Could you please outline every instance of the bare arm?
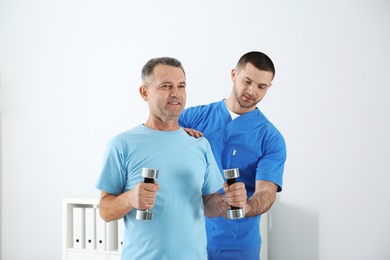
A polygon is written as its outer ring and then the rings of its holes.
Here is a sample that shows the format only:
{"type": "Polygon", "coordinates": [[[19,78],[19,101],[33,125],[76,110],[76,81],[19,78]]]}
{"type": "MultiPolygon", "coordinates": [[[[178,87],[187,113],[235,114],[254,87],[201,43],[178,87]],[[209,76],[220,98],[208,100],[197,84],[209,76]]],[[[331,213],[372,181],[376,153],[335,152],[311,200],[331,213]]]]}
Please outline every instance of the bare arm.
{"type": "Polygon", "coordinates": [[[203,196],[203,200],[205,207],[205,215],[210,218],[220,216],[227,218],[227,210],[231,208],[231,206],[241,207],[240,208],[245,206],[247,196],[246,195],[245,185],[241,182],[237,182],[230,186],[226,183],[222,184],[225,192],[224,194],[220,194],[217,192],[210,195],[203,196]]]}
{"type": "Polygon", "coordinates": [[[157,182],[152,183],[140,183],[136,185],[134,189],[130,190],[119,195],[115,195],[108,193],[104,191],[101,191],[101,195],[99,209],[100,215],[106,222],[116,220],[121,218],[130,211],[135,208],[148,210],[153,208],[156,196],[156,193],[159,188],[157,182]]]}
{"type": "Polygon", "coordinates": [[[271,182],[260,180],[261,181],[256,181],[256,185],[255,192],[252,197],[248,198],[247,204],[245,208],[245,216],[247,217],[256,216],[264,213],[269,210],[272,205],[276,199],[277,185],[271,182]]]}

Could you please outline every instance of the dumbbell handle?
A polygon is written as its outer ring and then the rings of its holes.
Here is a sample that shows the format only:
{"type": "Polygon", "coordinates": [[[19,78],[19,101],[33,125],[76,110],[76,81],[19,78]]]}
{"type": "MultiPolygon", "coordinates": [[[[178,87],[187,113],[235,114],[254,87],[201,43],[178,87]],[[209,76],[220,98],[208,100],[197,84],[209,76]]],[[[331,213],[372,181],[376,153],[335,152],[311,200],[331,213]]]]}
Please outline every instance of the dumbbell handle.
{"type": "Polygon", "coordinates": [[[145,176],[144,181],[144,183],[154,183],[154,179],[152,178],[146,178],[145,176]]]}
{"type": "MultiPolygon", "coordinates": [[[[229,178],[231,179],[227,179],[227,182],[229,186],[235,183],[236,183],[236,178],[229,178]]],[[[239,207],[231,206],[231,209],[234,210],[241,209],[239,207]]]]}

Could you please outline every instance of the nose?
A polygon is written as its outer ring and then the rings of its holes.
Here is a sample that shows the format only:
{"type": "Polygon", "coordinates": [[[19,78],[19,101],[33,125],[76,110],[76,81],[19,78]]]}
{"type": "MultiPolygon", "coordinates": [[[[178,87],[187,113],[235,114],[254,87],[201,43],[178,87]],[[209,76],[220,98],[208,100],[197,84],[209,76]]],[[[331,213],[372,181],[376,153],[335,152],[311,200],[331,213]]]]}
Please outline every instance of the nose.
{"type": "Polygon", "coordinates": [[[178,97],[179,95],[179,87],[177,86],[173,86],[170,90],[170,96],[173,97],[178,97]]]}
{"type": "Polygon", "coordinates": [[[254,84],[250,84],[248,87],[248,92],[252,93],[254,86],[254,84]]]}
{"type": "Polygon", "coordinates": [[[170,96],[177,96],[178,90],[178,88],[176,87],[172,87],[170,91],[170,96]]]}

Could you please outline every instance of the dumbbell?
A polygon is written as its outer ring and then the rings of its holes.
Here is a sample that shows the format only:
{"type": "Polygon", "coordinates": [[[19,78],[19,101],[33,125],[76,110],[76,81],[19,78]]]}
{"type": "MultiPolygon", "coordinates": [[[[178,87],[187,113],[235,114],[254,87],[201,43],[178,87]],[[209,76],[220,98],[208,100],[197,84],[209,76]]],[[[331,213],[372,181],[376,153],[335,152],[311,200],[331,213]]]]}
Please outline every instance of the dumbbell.
{"type": "MultiPolygon", "coordinates": [[[[154,179],[158,178],[158,171],[157,169],[149,168],[142,168],[142,177],[144,177],[144,183],[154,183],[154,179]]],[[[147,210],[137,209],[136,214],[136,219],[139,220],[144,220],[148,221],[152,220],[152,212],[151,210],[147,210]]]]}
{"type": "MultiPolygon", "coordinates": [[[[236,177],[237,179],[240,175],[239,174],[239,170],[238,168],[235,168],[231,169],[227,169],[223,170],[225,178],[227,179],[227,182],[229,186],[236,182],[236,177]]],[[[228,218],[231,219],[238,219],[243,218],[245,217],[245,213],[243,208],[235,207],[236,206],[231,206],[231,209],[227,211],[228,218]]]]}

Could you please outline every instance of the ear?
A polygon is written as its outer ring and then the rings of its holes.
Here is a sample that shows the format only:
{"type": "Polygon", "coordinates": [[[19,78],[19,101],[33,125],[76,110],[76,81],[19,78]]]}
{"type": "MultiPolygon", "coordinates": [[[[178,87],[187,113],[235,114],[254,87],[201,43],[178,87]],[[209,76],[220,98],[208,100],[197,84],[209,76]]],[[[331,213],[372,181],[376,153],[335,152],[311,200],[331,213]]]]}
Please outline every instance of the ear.
{"type": "Polygon", "coordinates": [[[139,89],[139,92],[141,96],[144,101],[148,101],[148,90],[147,86],[143,85],[141,85],[139,89]]]}
{"type": "Polygon", "coordinates": [[[234,83],[236,77],[237,71],[234,67],[231,72],[231,79],[234,83]]]}

